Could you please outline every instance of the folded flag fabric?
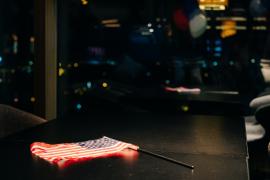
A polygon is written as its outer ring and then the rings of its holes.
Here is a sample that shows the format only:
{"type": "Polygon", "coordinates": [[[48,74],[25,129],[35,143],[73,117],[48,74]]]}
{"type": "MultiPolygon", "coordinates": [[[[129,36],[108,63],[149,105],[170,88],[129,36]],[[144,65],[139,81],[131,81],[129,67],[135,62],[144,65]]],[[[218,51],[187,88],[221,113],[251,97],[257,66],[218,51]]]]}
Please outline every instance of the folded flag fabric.
{"type": "Polygon", "coordinates": [[[171,88],[173,87],[165,87],[165,90],[168,91],[172,92],[185,93],[199,93],[202,91],[198,88],[193,88],[179,87],[171,88]]]}
{"type": "Polygon", "coordinates": [[[76,162],[80,161],[87,160],[94,158],[110,156],[114,155],[127,148],[138,150],[139,148],[138,146],[120,141],[105,136],[98,139],[81,142],[71,143],[53,144],[49,144],[42,142],[36,142],[32,143],[30,149],[33,154],[51,163],[60,166],[64,166],[76,162]]]}

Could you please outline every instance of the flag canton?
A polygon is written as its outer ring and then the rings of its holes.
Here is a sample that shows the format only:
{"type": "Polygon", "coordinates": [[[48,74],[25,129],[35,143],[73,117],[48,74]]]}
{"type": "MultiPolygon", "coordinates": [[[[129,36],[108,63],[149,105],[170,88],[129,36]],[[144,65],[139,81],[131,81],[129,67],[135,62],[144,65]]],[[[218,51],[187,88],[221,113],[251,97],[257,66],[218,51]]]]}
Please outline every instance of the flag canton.
{"type": "Polygon", "coordinates": [[[116,145],[118,143],[119,143],[121,142],[107,137],[103,137],[99,139],[86,141],[77,143],[79,145],[86,148],[91,149],[96,149],[110,147],[116,145]]]}

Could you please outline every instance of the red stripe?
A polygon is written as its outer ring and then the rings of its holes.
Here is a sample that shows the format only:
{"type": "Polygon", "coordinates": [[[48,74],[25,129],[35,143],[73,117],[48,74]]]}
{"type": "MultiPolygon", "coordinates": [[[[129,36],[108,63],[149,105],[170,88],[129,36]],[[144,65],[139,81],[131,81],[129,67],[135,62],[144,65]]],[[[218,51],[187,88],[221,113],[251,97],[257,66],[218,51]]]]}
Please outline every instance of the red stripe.
{"type": "MultiPolygon", "coordinates": [[[[84,147],[82,147],[78,145],[70,145],[72,146],[68,146],[59,148],[49,149],[45,149],[44,153],[52,154],[56,154],[59,153],[59,154],[63,152],[64,153],[68,151],[72,151],[77,149],[78,150],[82,149],[84,147]]],[[[102,148],[95,150],[96,149],[92,149],[92,150],[93,152],[99,150],[110,148],[116,147],[120,144],[116,144],[116,146],[104,148],[100,149],[102,148]]],[[[89,150],[91,150],[91,149],[87,149],[89,150]]],[[[84,148],[86,149],[88,148],[84,148]]]]}
{"type": "MultiPolygon", "coordinates": [[[[82,153],[87,153],[91,156],[96,154],[103,153],[109,151],[114,151],[112,150],[117,149],[123,144],[121,143],[117,143],[119,144],[115,144],[117,145],[113,147],[104,148],[96,150],[86,149],[88,148],[82,147],[79,146],[78,149],[66,151],[64,151],[68,149],[64,149],[62,150],[61,148],[61,151],[55,151],[51,153],[51,151],[49,152],[40,153],[39,155],[45,155],[46,157],[57,156],[67,156],[71,155],[75,153],[76,154],[78,154],[84,152],[82,153]]],[[[125,145],[124,143],[123,145],[125,145]]]]}
{"type": "Polygon", "coordinates": [[[55,151],[54,153],[48,152],[42,152],[42,151],[39,153],[33,152],[36,154],[40,156],[47,157],[62,156],[64,157],[69,156],[75,154],[75,155],[82,154],[88,154],[88,156],[95,156],[102,155],[104,153],[108,153],[112,151],[120,151],[128,147],[130,145],[128,144],[122,143],[118,143],[117,146],[105,148],[100,149],[96,150],[90,150],[86,148],[82,147],[80,147],[76,149],[72,149],[68,151],[66,150],[68,149],[61,149],[61,153],[60,151],[55,151]]]}
{"type": "Polygon", "coordinates": [[[117,143],[112,146],[101,148],[92,149],[78,145],[78,144],[73,143],[55,144],[53,145],[40,142],[33,143],[30,148],[32,153],[52,163],[60,165],[65,163],[67,161],[77,161],[80,159],[85,159],[94,158],[102,156],[107,156],[122,151],[123,149],[130,148],[136,150],[140,147],[131,144],[118,141],[117,143]]]}
{"type": "MultiPolygon", "coordinates": [[[[106,156],[107,155],[116,153],[126,148],[124,144],[123,147],[119,147],[118,149],[112,150],[109,151],[96,154],[94,154],[88,155],[90,154],[86,152],[82,152],[79,154],[71,154],[64,156],[63,156],[60,158],[68,160],[73,159],[77,159],[77,160],[81,158],[94,158],[102,156],[106,156]]],[[[50,161],[54,161],[53,160],[61,157],[57,156],[53,156],[55,157],[44,157],[42,158],[50,159],[50,161]]]]}

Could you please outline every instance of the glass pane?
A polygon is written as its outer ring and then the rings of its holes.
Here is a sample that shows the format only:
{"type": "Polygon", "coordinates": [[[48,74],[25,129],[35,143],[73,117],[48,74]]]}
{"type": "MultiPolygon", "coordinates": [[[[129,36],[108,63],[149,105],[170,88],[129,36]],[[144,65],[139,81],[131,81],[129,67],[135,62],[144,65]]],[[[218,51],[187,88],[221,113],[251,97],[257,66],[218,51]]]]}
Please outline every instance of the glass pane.
{"type": "Polygon", "coordinates": [[[224,1],[217,3],[203,1],[196,5],[196,1],[136,0],[127,1],[121,0],[108,1],[104,0],[95,1],[81,0],[59,0],[59,78],[60,112],[89,112],[95,109],[117,110],[131,107],[145,110],[143,102],[132,104],[129,99],[132,95],[143,94],[148,97],[153,97],[157,94],[163,92],[165,87],[180,87],[210,89],[226,91],[240,92],[246,95],[253,96],[264,88],[265,84],[260,65],[261,59],[267,58],[268,18],[265,13],[258,17],[251,14],[249,1],[224,1]],[[203,21],[193,22],[202,16],[206,18],[205,32],[201,35],[195,34],[202,30],[198,26],[203,21]]]}
{"type": "Polygon", "coordinates": [[[27,0],[23,1],[17,0],[11,0],[7,1],[0,1],[0,92],[0,103],[8,104],[28,111],[33,112],[33,104],[35,100],[33,96],[33,75],[32,70],[34,58],[34,43],[35,39],[33,35],[33,0],[27,0]]]}

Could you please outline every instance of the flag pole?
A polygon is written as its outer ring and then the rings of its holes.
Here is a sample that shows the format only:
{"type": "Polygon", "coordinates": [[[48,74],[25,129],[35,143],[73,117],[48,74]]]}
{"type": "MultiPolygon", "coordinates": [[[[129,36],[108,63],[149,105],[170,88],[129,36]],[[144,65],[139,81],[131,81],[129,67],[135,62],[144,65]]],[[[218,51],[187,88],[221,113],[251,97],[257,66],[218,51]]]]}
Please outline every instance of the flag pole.
{"type": "Polygon", "coordinates": [[[156,157],[170,162],[186,167],[192,169],[194,169],[194,166],[192,165],[187,164],[176,160],[162,155],[154,153],[155,152],[151,152],[147,150],[140,148],[138,148],[137,151],[150,155],[154,157],[156,157]]]}

